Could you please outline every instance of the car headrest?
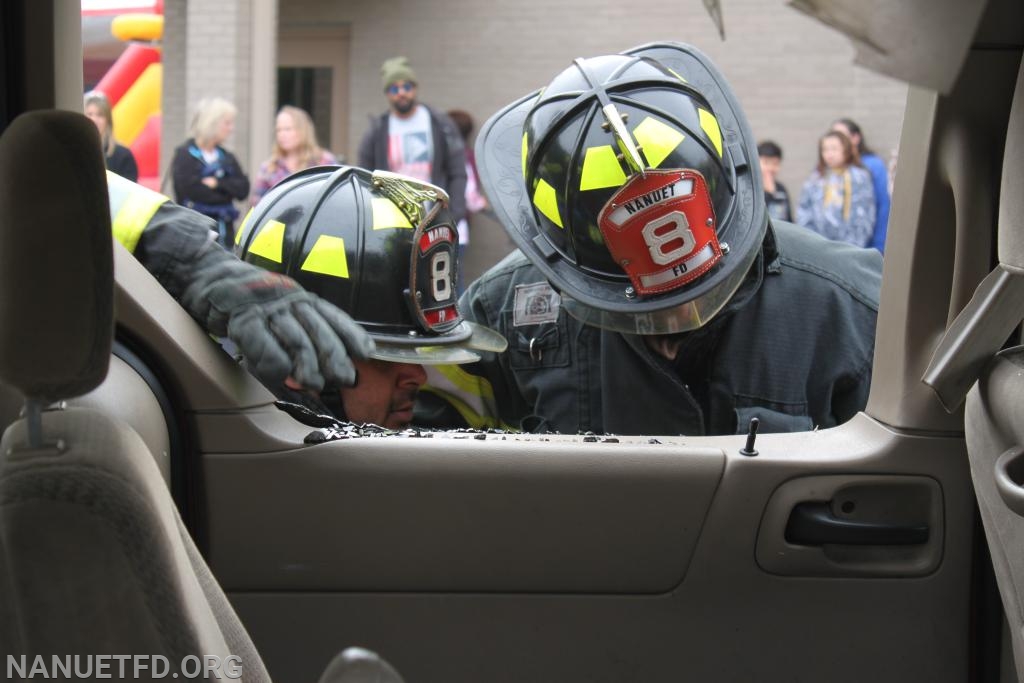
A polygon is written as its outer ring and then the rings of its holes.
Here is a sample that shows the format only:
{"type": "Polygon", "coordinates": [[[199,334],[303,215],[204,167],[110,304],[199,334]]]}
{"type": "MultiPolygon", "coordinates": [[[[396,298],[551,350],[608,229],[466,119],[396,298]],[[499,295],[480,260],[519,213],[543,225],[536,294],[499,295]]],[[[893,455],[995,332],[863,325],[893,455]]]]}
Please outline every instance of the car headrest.
{"type": "Polygon", "coordinates": [[[1008,125],[1001,182],[999,215],[998,254],[1000,263],[1018,269],[1024,269],[1024,195],[1021,191],[1024,180],[1024,62],[1019,69],[1008,125]]]}
{"type": "Polygon", "coordinates": [[[113,258],[110,216],[104,164],[97,127],[82,114],[60,111],[35,111],[18,116],[0,137],[0,379],[18,389],[26,398],[48,402],[81,395],[96,387],[107,373],[113,334],[113,258]]]}

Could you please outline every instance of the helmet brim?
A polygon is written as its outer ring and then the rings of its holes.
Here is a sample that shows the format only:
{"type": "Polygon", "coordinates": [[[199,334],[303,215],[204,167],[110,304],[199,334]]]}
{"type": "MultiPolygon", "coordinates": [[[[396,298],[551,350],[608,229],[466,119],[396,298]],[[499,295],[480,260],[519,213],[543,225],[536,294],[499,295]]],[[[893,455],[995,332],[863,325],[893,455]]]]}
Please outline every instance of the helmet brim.
{"type": "Polygon", "coordinates": [[[545,237],[535,215],[525,182],[522,156],[524,124],[541,90],[535,91],[510,104],[492,116],[481,129],[476,144],[476,158],[481,181],[495,213],[516,245],[565,297],[579,303],[566,308],[570,313],[588,311],[585,322],[625,332],[637,333],[650,330],[650,315],[666,309],[679,309],[689,302],[696,302],[685,315],[673,314],[670,322],[654,326],[659,331],[684,331],[701,325],[717,313],[739,287],[755,259],[768,227],[755,141],[740,105],[728,88],[720,85],[726,81],[706,56],[690,46],[672,43],[653,43],[622,52],[630,56],[653,58],[686,77],[708,100],[718,118],[731,159],[740,172],[737,178],[737,199],[730,220],[743,227],[726,236],[731,254],[712,273],[682,290],[647,298],[631,299],[624,295],[624,283],[600,282],[579,276],[574,265],[561,258],[545,237]]]}
{"type": "Polygon", "coordinates": [[[506,350],[508,343],[504,336],[490,328],[468,321],[462,321],[450,334],[415,339],[398,337],[391,335],[373,335],[377,350],[370,354],[372,358],[383,361],[424,365],[463,364],[475,362],[481,360],[481,352],[500,353],[506,350]]]}

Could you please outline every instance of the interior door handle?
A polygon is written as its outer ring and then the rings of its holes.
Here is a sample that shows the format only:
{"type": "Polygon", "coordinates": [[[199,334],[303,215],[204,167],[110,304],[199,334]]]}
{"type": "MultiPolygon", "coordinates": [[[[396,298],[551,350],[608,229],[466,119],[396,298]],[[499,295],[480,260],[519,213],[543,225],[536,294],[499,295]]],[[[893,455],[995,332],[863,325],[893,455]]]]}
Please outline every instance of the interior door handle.
{"type": "Polygon", "coordinates": [[[1024,463],[1024,447],[1017,446],[1006,451],[997,458],[995,465],[995,483],[999,494],[1005,504],[1018,515],[1024,516],[1024,463]]]}
{"type": "Polygon", "coordinates": [[[834,515],[828,502],[805,502],[795,505],[786,524],[785,540],[791,544],[802,545],[841,544],[850,545],[918,545],[927,543],[929,536],[928,524],[892,524],[881,522],[865,522],[839,518],[834,515]]]}

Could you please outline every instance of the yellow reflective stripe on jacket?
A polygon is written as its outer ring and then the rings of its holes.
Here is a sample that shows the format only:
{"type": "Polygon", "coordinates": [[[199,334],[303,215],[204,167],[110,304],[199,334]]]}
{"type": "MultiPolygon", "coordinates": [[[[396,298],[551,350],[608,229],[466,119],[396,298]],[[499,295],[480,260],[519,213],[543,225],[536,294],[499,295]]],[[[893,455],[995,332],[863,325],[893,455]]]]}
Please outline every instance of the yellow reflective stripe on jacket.
{"type": "Polygon", "coordinates": [[[493,428],[516,431],[517,429],[502,422],[498,415],[492,384],[484,378],[467,372],[457,365],[431,365],[423,366],[427,373],[427,382],[423,389],[442,398],[458,411],[469,427],[476,429],[493,428]]]}
{"type": "Polygon", "coordinates": [[[108,171],[107,178],[113,237],[133,254],[142,235],[158,208],[170,199],[165,196],[108,171]]]}

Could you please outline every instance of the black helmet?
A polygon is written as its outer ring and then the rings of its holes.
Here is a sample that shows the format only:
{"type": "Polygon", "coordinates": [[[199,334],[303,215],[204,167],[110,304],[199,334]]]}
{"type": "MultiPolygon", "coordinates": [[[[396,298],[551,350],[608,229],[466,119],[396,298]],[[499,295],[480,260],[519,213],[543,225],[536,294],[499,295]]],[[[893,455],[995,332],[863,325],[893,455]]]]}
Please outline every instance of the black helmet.
{"type": "Polygon", "coordinates": [[[438,187],[393,173],[341,166],[322,166],[295,173],[268,192],[245,219],[235,239],[239,258],[265,269],[292,277],[308,290],[333,303],[359,322],[376,342],[375,359],[424,364],[474,362],[481,357],[473,351],[503,351],[507,343],[493,330],[463,320],[456,305],[457,234],[447,209],[448,195],[438,187]]]}
{"type": "Polygon", "coordinates": [[[476,147],[481,180],[503,225],[521,250],[562,294],[567,311],[587,323],[630,333],[660,334],[685,331],[705,325],[729,301],[748,273],[765,237],[767,219],[753,136],[739,106],[720,73],[703,54],[689,46],[674,43],[645,45],[617,55],[577,60],[543,89],[507,106],[484,124],[476,147]]]}

